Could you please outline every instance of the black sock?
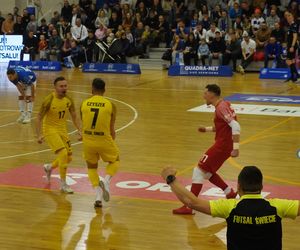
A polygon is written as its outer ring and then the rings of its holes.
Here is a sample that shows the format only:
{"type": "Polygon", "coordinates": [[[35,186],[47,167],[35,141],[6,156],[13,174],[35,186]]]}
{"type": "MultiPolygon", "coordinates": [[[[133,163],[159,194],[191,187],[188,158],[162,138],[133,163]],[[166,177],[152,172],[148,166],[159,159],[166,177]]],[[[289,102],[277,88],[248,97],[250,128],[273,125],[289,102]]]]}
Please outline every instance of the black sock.
{"type": "Polygon", "coordinates": [[[297,71],[295,63],[294,63],[290,65],[291,74],[291,78],[293,79],[297,79],[299,76],[298,72],[297,71]]]}

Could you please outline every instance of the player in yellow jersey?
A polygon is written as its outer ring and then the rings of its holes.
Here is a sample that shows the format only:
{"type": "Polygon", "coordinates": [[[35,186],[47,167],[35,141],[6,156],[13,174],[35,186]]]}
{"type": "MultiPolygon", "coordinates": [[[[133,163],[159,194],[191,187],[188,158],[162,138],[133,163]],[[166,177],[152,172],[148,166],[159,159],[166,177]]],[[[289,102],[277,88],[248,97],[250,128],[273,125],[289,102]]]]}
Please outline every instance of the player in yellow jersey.
{"type": "Polygon", "coordinates": [[[53,169],[59,167],[60,178],[61,182],[61,191],[65,193],[73,193],[73,190],[67,185],[66,181],[67,165],[72,159],[71,157],[72,153],[70,141],[67,130],[67,112],[69,112],[71,116],[74,125],[78,130],[80,136],[81,138],[81,131],[79,122],[76,115],[74,103],[72,99],[66,95],[67,89],[67,80],[63,77],[59,77],[54,80],[54,87],[55,91],[47,96],[42,103],[37,120],[37,133],[38,143],[42,143],[44,139],[57,157],[51,164],[45,164],[44,167],[48,181],[50,181],[51,173],[53,169]]]}
{"type": "Polygon", "coordinates": [[[110,198],[109,189],[111,179],[116,173],[120,163],[119,158],[119,151],[114,140],[115,138],[115,128],[114,128],[116,117],[116,106],[110,101],[103,97],[105,90],[105,82],[99,78],[95,78],[92,83],[92,97],[83,101],[81,108],[82,127],[83,149],[83,154],[87,163],[89,179],[96,192],[96,200],[94,204],[95,207],[102,207],[102,199],[108,202],[110,198]],[[97,172],[98,162],[102,158],[103,162],[108,162],[106,169],[106,174],[103,180],[100,180],[97,172]]]}

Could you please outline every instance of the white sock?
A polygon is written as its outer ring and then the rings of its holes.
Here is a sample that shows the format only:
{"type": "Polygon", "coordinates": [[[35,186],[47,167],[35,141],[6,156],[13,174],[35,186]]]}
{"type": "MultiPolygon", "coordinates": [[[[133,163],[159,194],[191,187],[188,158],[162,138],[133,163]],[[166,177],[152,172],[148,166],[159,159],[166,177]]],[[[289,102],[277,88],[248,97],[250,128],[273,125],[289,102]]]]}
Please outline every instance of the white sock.
{"type": "Polygon", "coordinates": [[[67,184],[65,180],[60,180],[61,187],[65,186],[67,184]]]}
{"type": "Polygon", "coordinates": [[[95,186],[96,196],[96,200],[102,201],[100,200],[102,200],[103,192],[103,190],[99,187],[101,186],[97,186],[96,188],[95,186]]]}
{"type": "Polygon", "coordinates": [[[110,183],[112,176],[108,175],[106,175],[105,178],[104,178],[107,183],[110,184],[110,183]]]}
{"type": "Polygon", "coordinates": [[[228,186],[224,191],[225,195],[229,194],[231,191],[231,187],[228,186]]]}
{"type": "Polygon", "coordinates": [[[25,111],[25,107],[26,105],[25,100],[19,100],[18,103],[20,112],[21,112],[23,115],[25,111]]]}
{"type": "Polygon", "coordinates": [[[32,113],[33,109],[33,102],[28,102],[27,105],[27,111],[31,113],[32,113]]]}

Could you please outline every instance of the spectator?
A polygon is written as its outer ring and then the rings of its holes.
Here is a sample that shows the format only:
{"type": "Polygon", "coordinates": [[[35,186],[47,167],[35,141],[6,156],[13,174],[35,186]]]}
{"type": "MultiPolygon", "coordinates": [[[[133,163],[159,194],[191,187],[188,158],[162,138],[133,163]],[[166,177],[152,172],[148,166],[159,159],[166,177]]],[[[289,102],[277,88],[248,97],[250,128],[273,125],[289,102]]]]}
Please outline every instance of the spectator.
{"type": "Polygon", "coordinates": [[[37,36],[40,37],[40,35],[44,35],[46,40],[48,40],[49,36],[48,38],[48,26],[45,19],[43,19],[45,18],[41,19],[41,24],[37,29],[37,36]]]}
{"type": "Polygon", "coordinates": [[[25,28],[24,30],[26,30],[27,25],[30,21],[30,17],[28,13],[27,9],[23,9],[22,22],[25,28]]]}
{"type": "Polygon", "coordinates": [[[55,26],[56,26],[60,19],[60,15],[58,11],[54,11],[53,13],[53,17],[51,18],[50,23],[54,25],[55,26]]]}
{"type": "Polygon", "coordinates": [[[291,0],[289,6],[288,10],[294,17],[295,20],[299,19],[297,18],[300,17],[300,11],[298,7],[299,6],[299,2],[296,0],[296,1],[294,0],[292,2],[291,0]]]}
{"type": "Polygon", "coordinates": [[[73,7],[72,12],[71,25],[72,27],[76,26],[76,20],[79,18],[81,18],[81,16],[79,12],[77,7],[73,7]]]}
{"type": "Polygon", "coordinates": [[[206,39],[206,31],[207,33],[206,29],[203,28],[201,23],[197,24],[197,25],[194,31],[195,40],[196,39],[199,44],[202,39],[206,39]]]}
{"type": "Polygon", "coordinates": [[[158,29],[159,25],[158,17],[155,13],[155,11],[151,10],[150,10],[148,19],[146,20],[145,24],[149,26],[151,31],[151,36],[152,36],[151,40],[154,41],[155,37],[155,33],[152,34],[153,31],[158,29]]]}
{"type": "Polygon", "coordinates": [[[226,48],[223,59],[223,65],[228,65],[230,61],[231,59],[233,63],[233,71],[236,71],[236,67],[237,59],[241,58],[241,44],[240,40],[238,40],[236,35],[233,31],[231,34],[230,32],[230,39],[226,47],[226,48]]]}
{"type": "Polygon", "coordinates": [[[24,25],[22,23],[22,18],[23,17],[19,16],[18,15],[16,23],[14,23],[14,28],[13,26],[14,34],[17,35],[24,35],[25,33],[24,25]]]}
{"type": "Polygon", "coordinates": [[[72,35],[69,31],[67,34],[66,32],[66,37],[65,37],[61,51],[61,57],[64,58],[70,56],[71,52],[71,47],[72,35]]]}
{"type": "Polygon", "coordinates": [[[224,10],[221,12],[221,16],[218,22],[218,27],[222,34],[225,34],[232,26],[232,22],[231,20],[228,16],[226,11],[224,10]]]}
{"type": "Polygon", "coordinates": [[[132,49],[134,46],[134,40],[132,32],[131,34],[131,30],[128,26],[125,30],[126,37],[129,41],[130,45],[130,49],[132,49]]]}
{"type": "Polygon", "coordinates": [[[282,54],[282,47],[280,43],[276,41],[276,38],[271,36],[268,43],[266,45],[265,50],[265,54],[264,67],[267,68],[268,66],[269,60],[273,60],[273,65],[276,67],[277,64],[281,64],[281,59],[280,55],[282,54]]]}
{"type": "Polygon", "coordinates": [[[262,22],[263,23],[265,21],[263,17],[262,16],[261,10],[260,9],[256,9],[254,13],[254,17],[251,20],[252,33],[255,35],[256,31],[258,30],[262,22]]]}
{"type": "Polygon", "coordinates": [[[2,23],[1,30],[3,34],[8,35],[13,34],[14,32],[14,25],[13,16],[10,12],[7,16],[7,17],[2,23]]]}
{"type": "Polygon", "coordinates": [[[203,67],[204,66],[206,65],[205,60],[205,59],[209,57],[210,53],[209,47],[207,43],[206,44],[206,40],[205,38],[201,38],[200,44],[198,48],[197,55],[198,55],[198,59],[200,59],[202,63],[203,67]]]}
{"type": "Polygon", "coordinates": [[[133,24],[133,20],[132,15],[130,12],[127,12],[122,24],[122,25],[124,29],[129,28],[131,29],[133,24]]]}
{"type": "Polygon", "coordinates": [[[172,63],[174,64],[176,60],[175,61],[176,57],[176,56],[179,52],[179,54],[182,53],[185,48],[185,43],[184,39],[181,39],[180,36],[175,34],[173,38],[173,40],[171,44],[172,56],[172,63]]]}
{"type": "Polygon", "coordinates": [[[243,74],[244,74],[244,70],[248,67],[253,60],[254,54],[256,50],[256,44],[254,40],[250,39],[249,34],[245,31],[244,30],[243,36],[243,40],[241,44],[242,52],[242,64],[238,66],[237,71],[243,74]]]}
{"type": "Polygon", "coordinates": [[[243,30],[246,31],[249,35],[252,31],[251,29],[251,25],[250,18],[249,20],[246,16],[243,21],[243,30]]]}
{"type": "Polygon", "coordinates": [[[61,17],[65,18],[63,19],[65,20],[69,23],[71,22],[72,16],[72,7],[70,5],[68,0],[64,0],[64,4],[61,10],[61,17]]]}
{"type": "Polygon", "coordinates": [[[198,14],[199,16],[199,21],[201,21],[202,23],[204,16],[205,14],[208,20],[210,17],[210,13],[211,15],[210,9],[209,11],[207,5],[202,5],[202,8],[200,10],[198,14]]]}
{"type": "Polygon", "coordinates": [[[26,27],[27,32],[31,31],[35,34],[37,34],[38,24],[35,18],[35,15],[30,15],[30,21],[27,25],[27,29],[26,27]]]}
{"type": "Polygon", "coordinates": [[[82,10],[87,11],[91,4],[92,4],[92,0],[79,0],[79,5],[82,10]]]}
{"type": "Polygon", "coordinates": [[[71,31],[73,39],[78,43],[80,43],[85,40],[88,36],[88,32],[86,27],[85,26],[81,24],[81,20],[82,19],[78,18],[76,20],[76,25],[72,27],[71,26],[71,31]]]}
{"type": "Polygon", "coordinates": [[[102,9],[100,9],[98,13],[98,15],[95,21],[95,25],[96,29],[99,28],[101,22],[105,27],[108,27],[109,23],[109,20],[107,16],[106,15],[105,11],[102,9]]]}
{"type": "Polygon", "coordinates": [[[49,24],[48,27],[48,31],[47,33],[48,41],[52,35],[54,30],[55,30],[55,28],[53,24],[49,24]]]}
{"type": "Polygon", "coordinates": [[[198,44],[195,38],[193,33],[190,33],[188,37],[188,39],[185,44],[185,48],[183,52],[184,65],[191,65],[191,61],[194,60],[194,65],[197,65],[198,63],[198,55],[197,57],[198,44]]]}
{"type": "Polygon", "coordinates": [[[267,26],[272,30],[275,28],[275,23],[281,22],[280,21],[280,19],[277,14],[275,10],[273,8],[270,12],[270,14],[266,19],[267,26]]]}
{"type": "Polygon", "coordinates": [[[0,10],[0,28],[1,26],[0,34],[2,34],[2,23],[4,22],[5,18],[2,17],[2,13],[0,10]]]}
{"type": "Polygon", "coordinates": [[[146,8],[144,3],[143,1],[138,4],[138,8],[136,9],[136,13],[139,13],[142,20],[142,22],[146,22],[144,21],[148,18],[149,12],[147,8],[146,8]]]}
{"type": "Polygon", "coordinates": [[[207,13],[204,13],[203,16],[201,23],[204,29],[209,30],[210,26],[211,26],[211,22],[209,17],[207,13]]]}
{"type": "Polygon", "coordinates": [[[156,17],[157,16],[164,14],[163,13],[163,11],[160,0],[153,0],[153,3],[150,9],[150,11],[153,11],[156,17]]]}
{"type": "Polygon", "coordinates": [[[136,28],[138,23],[140,22],[144,23],[144,22],[141,17],[140,13],[136,12],[138,13],[135,13],[135,16],[133,20],[133,27],[132,25],[133,29],[136,28]]]}
{"type": "Polygon", "coordinates": [[[64,40],[66,38],[66,34],[70,32],[71,31],[71,27],[70,23],[63,18],[61,18],[60,26],[58,28],[58,32],[62,40],[64,40]]]}
{"type": "Polygon", "coordinates": [[[19,14],[19,8],[15,6],[13,9],[13,20],[15,24],[17,21],[17,17],[21,16],[19,14]]]}
{"type": "Polygon", "coordinates": [[[145,31],[145,29],[143,24],[140,20],[140,22],[138,22],[137,26],[135,29],[135,33],[134,35],[136,43],[137,50],[141,50],[142,52],[142,54],[140,58],[143,58],[148,57],[147,51],[147,47],[149,43],[150,29],[149,30],[149,34],[144,33],[145,31]]]}
{"type": "Polygon", "coordinates": [[[92,30],[89,30],[88,33],[88,37],[84,40],[83,45],[84,48],[86,53],[86,58],[87,62],[91,63],[96,61],[96,40],[94,34],[92,30]]]}
{"type": "Polygon", "coordinates": [[[210,44],[215,37],[215,33],[218,32],[219,32],[221,31],[217,28],[216,27],[215,23],[213,23],[210,25],[210,29],[206,32],[206,39],[207,43],[209,43],[210,44]]]}
{"type": "Polygon", "coordinates": [[[121,25],[121,22],[119,18],[118,17],[116,12],[112,12],[111,18],[109,19],[109,23],[108,27],[113,30],[111,31],[114,33],[118,30],[118,26],[121,25]]]}
{"type": "Polygon", "coordinates": [[[126,33],[123,31],[119,33],[120,37],[120,39],[122,47],[122,51],[119,56],[121,57],[121,63],[126,63],[126,56],[130,48],[130,43],[126,36],[126,33]]]}
{"type": "Polygon", "coordinates": [[[229,16],[231,19],[232,20],[236,19],[238,16],[242,16],[242,11],[238,2],[236,2],[232,5],[234,6],[230,8],[229,12],[229,16]]]}
{"type": "Polygon", "coordinates": [[[189,28],[185,26],[185,23],[181,20],[180,20],[177,25],[177,28],[175,34],[179,36],[180,39],[188,40],[187,39],[190,32],[189,28]]]}
{"type": "Polygon", "coordinates": [[[25,53],[30,55],[30,60],[33,61],[35,60],[35,56],[37,52],[38,46],[38,41],[37,37],[35,37],[33,32],[31,31],[29,31],[27,35],[28,36],[25,36],[23,44],[24,44],[23,51],[22,49],[21,56],[21,60],[23,60],[23,56],[25,53]]]}
{"type": "Polygon", "coordinates": [[[193,17],[191,21],[190,22],[190,26],[192,30],[193,31],[194,31],[197,25],[198,24],[200,23],[199,18],[198,12],[197,14],[196,11],[193,15],[193,17]]]}
{"type": "Polygon", "coordinates": [[[223,55],[224,54],[226,49],[226,45],[224,40],[221,36],[220,30],[215,32],[215,37],[211,43],[210,46],[210,52],[211,52],[209,56],[209,64],[211,67],[212,63],[213,58],[214,59],[218,59],[219,62],[218,65],[222,65],[223,55]]]}
{"type": "Polygon", "coordinates": [[[220,5],[217,4],[216,7],[215,5],[213,11],[211,11],[211,16],[210,14],[211,19],[213,22],[218,23],[218,21],[221,17],[222,16],[221,9],[220,5]]]}
{"type": "Polygon", "coordinates": [[[242,19],[240,16],[238,17],[234,20],[233,24],[232,28],[233,26],[233,29],[239,29],[243,30],[243,27],[244,25],[242,21],[242,19]]]}
{"type": "Polygon", "coordinates": [[[241,10],[242,18],[246,18],[250,19],[252,15],[254,12],[253,7],[252,9],[252,5],[249,4],[248,1],[243,1],[241,4],[241,10]]]}
{"type": "Polygon", "coordinates": [[[55,28],[52,33],[52,36],[49,38],[48,49],[46,52],[47,56],[47,60],[50,61],[50,55],[56,55],[56,58],[60,63],[61,59],[61,49],[63,41],[62,40],[58,34],[57,30],[55,28]]]}
{"type": "Polygon", "coordinates": [[[271,36],[275,37],[276,41],[278,42],[283,43],[285,39],[285,34],[283,29],[281,29],[280,24],[278,21],[276,24],[275,22],[274,28],[271,33],[271,36]]]}
{"type": "Polygon", "coordinates": [[[107,28],[101,23],[100,23],[99,27],[95,32],[95,38],[100,41],[103,41],[105,39],[106,35],[107,28]]]}
{"type": "Polygon", "coordinates": [[[165,42],[166,43],[166,47],[169,47],[171,41],[169,29],[169,24],[165,19],[163,15],[160,15],[158,18],[158,28],[153,30],[153,33],[156,33],[154,43],[156,47],[159,47],[159,43],[161,42],[165,42]]]}
{"type": "Polygon", "coordinates": [[[45,38],[45,35],[40,35],[40,40],[38,44],[39,58],[42,61],[47,60],[47,57],[46,50],[48,46],[47,42],[45,38]]]}
{"type": "Polygon", "coordinates": [[[257,30],[255,38],[256,42],[256,47],[257,49],[264,48],[264,47],[268,41],[271,35],[271,30],[270,30],[265,22],[263,22],[260,27],[258,31],[257,30]]]}
{"type": "Polygon", "coordinates": [[[208,4],[208,8],[209,10],[213,10],[216,5],[220,5],[221,9],[226,9],[227,5],[226,7],[225,1],[221,0],[211,0],[207,1],[208,4]]]}

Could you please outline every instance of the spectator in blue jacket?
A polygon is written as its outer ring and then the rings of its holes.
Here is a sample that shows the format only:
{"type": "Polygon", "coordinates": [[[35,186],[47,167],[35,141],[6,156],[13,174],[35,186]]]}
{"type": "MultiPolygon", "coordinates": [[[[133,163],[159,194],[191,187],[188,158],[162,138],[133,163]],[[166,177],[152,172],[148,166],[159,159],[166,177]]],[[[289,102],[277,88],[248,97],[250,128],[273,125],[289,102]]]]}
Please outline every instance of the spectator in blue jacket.
{"type": "Polygon", "coordinates": [[[282,60],[280,59],[280,55],[282,52],[282,47],[280,43],[276,41],[276,38],[272,36],[271,36],[266,46],[265,47],[265,54],[264,67],[267,68],[268,66],[269,60],[273,60],[275,64],[278,64],[279,60],[282,60]]]}

